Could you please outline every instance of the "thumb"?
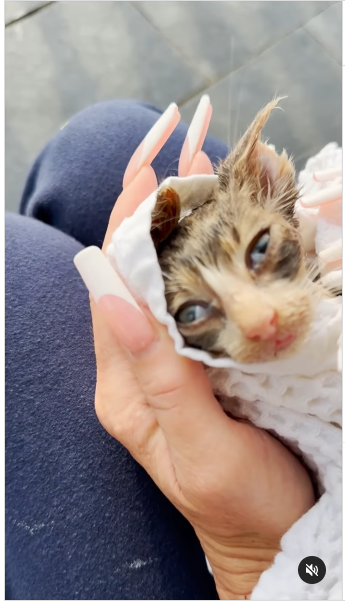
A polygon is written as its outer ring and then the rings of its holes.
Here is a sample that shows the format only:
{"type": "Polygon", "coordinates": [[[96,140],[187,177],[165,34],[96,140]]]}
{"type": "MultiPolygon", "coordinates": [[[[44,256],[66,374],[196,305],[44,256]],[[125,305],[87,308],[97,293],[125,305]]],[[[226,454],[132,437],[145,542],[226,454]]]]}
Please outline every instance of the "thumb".
{"type": "Polygon", "coordinates": [[[195,362],[176,353],[173,342],[164,326],[158,323],[147,311],[140,308],[120,278],[112,268],[100,250],[94,246],[79,253],[77,267],[94,300],[108,322],[117,339],[127,350],[140,385],[148,403],[154,410],[159,424],[171,449],[175,449],[186,458],[199,463],[203,456],[210,453],[210,446],[214,447],[215,434],[218,439],[224,434],[229,438],[229,426],[236,434],[240,425],[226,416],[214,396],[208,379],[201,363],[195,362]]]}

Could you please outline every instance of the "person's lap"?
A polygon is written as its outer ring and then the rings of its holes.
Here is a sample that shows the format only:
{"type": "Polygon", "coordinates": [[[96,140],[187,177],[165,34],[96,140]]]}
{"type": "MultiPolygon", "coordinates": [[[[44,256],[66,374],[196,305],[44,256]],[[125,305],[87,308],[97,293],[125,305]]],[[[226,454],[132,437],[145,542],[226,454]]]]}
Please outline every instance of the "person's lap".
{"type": "MultiPolygon", "coordinates": [[[[41,154],[29,177],[21,205],[22,216],[6,215],[6,599],[217,599],[214,583],[207,572],[202,551],[191,527],[170,504],[125,449],[103,430],[94,412],[95,364],[88,294],[73,264],[73,257],[84,245],[101,244],[112,207],[121,189],[123,172],[132,153],[159,115],[149,107],[124,101],[95,106],[75,117],[41,154]]],[[[175,168],[187,127],[181,124],[155,164],[157,175],[163,178],[172,164],[175,168]]],[[[209,139],[204,147],[214,161],[227,151],[222,144],[209,139]]]]}

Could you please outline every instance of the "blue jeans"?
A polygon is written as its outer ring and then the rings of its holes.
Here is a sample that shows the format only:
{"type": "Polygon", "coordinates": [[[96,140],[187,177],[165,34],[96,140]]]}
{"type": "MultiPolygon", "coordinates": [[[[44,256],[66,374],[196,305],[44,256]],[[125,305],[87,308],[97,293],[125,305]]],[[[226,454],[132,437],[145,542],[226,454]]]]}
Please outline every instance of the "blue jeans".
{"type": "MultiPolygon", "coordinates": [[[[29,174],[20,205],[20,215],[6,214],[6,599],[101,599],[218,599],[214,584],[207,570],[203,552],[191,526],[170,503],[126,450],[101,427],[94,412],[94,396],[96,373],[88,295],[84,285],[73,264],[73,257],[84,246],[101,245],[113,205],[121,190],[123,173],[134,150],[159,116],[159,111],[151,106],[133,101],[115,101],[98,104],[77,114],[41,152],[29,174]]],[[[181,122],[153,164],[159,180],[176,172],[179,154],[188,127],[181,122]]],[[[208,137],[203,148],[214,162],[226,155],[227,148],[220,142],[208,137]]]]}

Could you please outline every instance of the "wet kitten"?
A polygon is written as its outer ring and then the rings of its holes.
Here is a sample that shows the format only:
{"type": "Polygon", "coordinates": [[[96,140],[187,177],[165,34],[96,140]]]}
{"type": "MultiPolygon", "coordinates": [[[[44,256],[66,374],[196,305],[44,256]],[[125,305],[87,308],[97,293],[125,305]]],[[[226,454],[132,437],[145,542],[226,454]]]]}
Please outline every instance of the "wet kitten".
{"type": "Polygon", "coordinates": [[[219,166],[217,182],[209,199],[180,221],[181,203],[176,191],[168,187],[160,191],[152,220],[152,233],[164,279],[167,304],[187,345],[206,350],[215,356],[227,356],[244,363],[267,361],[284,358],[296,351],[306,337],[312,320],[315,295],[312,282],[308,277],[305,258],[294,214],[294,206],[299,194],[295,182],[295,169],[284,151],[280,156],[259,138],[261,131],[278,100],[274,100],[259,113],[237,145],[219,166]]]}

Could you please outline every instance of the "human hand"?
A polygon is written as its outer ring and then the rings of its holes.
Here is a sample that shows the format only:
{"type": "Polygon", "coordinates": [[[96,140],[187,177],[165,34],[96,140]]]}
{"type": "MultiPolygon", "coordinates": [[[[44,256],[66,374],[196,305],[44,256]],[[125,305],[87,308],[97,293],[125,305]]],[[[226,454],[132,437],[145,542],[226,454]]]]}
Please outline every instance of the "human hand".
{"type": "MultiPolygon", "coordinates": [[[[281,536],[314,504],[313,490],[307,472],[292,454],[266,432],[246,423],[233,420],[226,416],[214,396],[202,364],[177,355],[172,341],[164,327],[154,320],[147,308],[138,301],[140,308],[99,249],[91,247],[76,255],[75,263],[90,292],[97,370],[95,404],[97,416],[106,430],[124,445],[149,474],[160,489],[193,526],[212,568],[220,599],[248,599],[262,572],[270,566],[279,550],[281,536]]],[[[140,200],[148,196],[158,185],[149,168],[145,166],[118,200],[111,216],[103,247],[104,252],[114,231],[125,216],[132,214],[140,200]]]]}

